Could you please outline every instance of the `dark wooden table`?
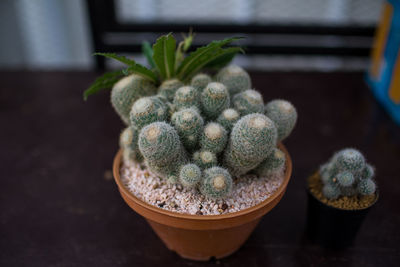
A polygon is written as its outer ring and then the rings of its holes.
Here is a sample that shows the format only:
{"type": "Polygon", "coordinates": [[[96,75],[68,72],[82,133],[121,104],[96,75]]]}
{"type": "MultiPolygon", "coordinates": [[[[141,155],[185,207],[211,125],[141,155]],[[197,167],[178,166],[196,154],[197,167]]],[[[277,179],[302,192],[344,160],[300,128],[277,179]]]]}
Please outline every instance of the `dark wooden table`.
{"type": "Polygon", "coordinates": [[[235,254],[223,260],[200,263],[184,260],[168,250],[154,234],[143,218],[136,214],[123,202],[110,175],[112,160],[118,148],[118,137],[122,124],[110,106],[108,92],[92,97],[85,103],[82,99],[82,92],[97,75],[90,72],[0,72],[0,174],[0,266],[203,266],[207,265],[242,266],[400,266],[400,146],[399,129],[377,105],[363,81],[363,73],[252,73],[254,86],[264,94],[266,101],[277,97],[291,100],[298,109],[299,117],[298,124],[293,134],[285,143],[291,154],[294,164],[293,175],[286,194],[277,207],[267,214],[245,245],[235,254]],[[376,167],[381,198],[369,214],[361,229],[353,247],[339,252],[325,250],[309,242],[304,236],[306,207],[305,178],[336,150],[349,146],[359,148],[376,167]]]}

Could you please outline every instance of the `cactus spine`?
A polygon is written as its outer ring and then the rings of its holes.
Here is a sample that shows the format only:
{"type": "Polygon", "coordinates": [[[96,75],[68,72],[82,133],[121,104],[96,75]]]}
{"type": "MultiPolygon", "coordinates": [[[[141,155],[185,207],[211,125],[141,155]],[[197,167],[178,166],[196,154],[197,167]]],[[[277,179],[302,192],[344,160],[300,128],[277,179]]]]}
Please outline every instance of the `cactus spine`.
{"type": "Polygon", "coordinates": [[[271,120],[275,122],[278,132],[278,141],[282,141],[288,136],[289,136],[293,129],[296,123],[297,119],[297,112],[293,105],[289,102],[284,100],[273,100],[266,104],[265,108],[265,112],[266,116],[270,118],[271,120]]]}
{"type": "Polygon", "coordinates": [[[232,100],[233,102],[234,108],[239,112],[241,116],[244,116],[253,113],[263,113],[264,109],[264,104],[263,99],[260,93],[254,90],[249,89],[235,95],[232,100]]]}
{"type": "Polygon", "coordinates": [[[211,82],[213,83],[209,83],[203,91],[201,97],[201,103],[202,111],[208,119],[212,120],[218,117],[223,110],[229,107],[230,103],[230,99],[229,92],[223,84],[215,82],[211,82]]]}
{"type": "Polygon", "coordinates": [[[236,94],[244,91],[251,88],[251,82],[250,77],[247,72],[242,69],[241,67],[235,65],[231,65],[222,69],[217,73],[216,77],[216,81],[222,83],[227,87],[229,92],[232,97],[236,94]]]}
{"type": "Polygon", "coordinates": [[[210,198],[221,198],[227,195],[231,192],[232,186],[232,180],[231,176],[227,170],[220,167],[212,167],[204,171],[204,179],[201,185],[200,190],[202,194],[210,198]]]}
{"type": "Polygon", "coordinates": [[[111,91],[111,102],[113,107],[117,113],[126,125],[129,125],[130,122],[129,117],[131,108],[134,102],[141,97],[146,96],[152,95],[156,92],[156,88],[149,80],[145,79],[138,75],[133,74],[123,78],[116,83],[113,87],[111,91]]]}

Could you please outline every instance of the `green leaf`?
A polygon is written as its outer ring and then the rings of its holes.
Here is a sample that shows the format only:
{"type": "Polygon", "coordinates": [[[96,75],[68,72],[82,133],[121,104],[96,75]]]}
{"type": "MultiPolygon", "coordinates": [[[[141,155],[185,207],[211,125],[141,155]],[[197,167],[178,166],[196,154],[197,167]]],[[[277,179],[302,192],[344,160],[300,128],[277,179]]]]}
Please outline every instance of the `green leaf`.
{"type": "Polygon", "coordinates": [[[217,69],[219,69],[225,66],[230,63],[238,52],[244,53],[245,52],[241,49],[237,50],[238,47],[233,47],[225,49],[225,53],[219,56],[210,62],[205,65],[204,68],[217,69]],[[231,49],[231,53],[230,51],[231,49]]]}
{"type": "Polygon", "coordinates": [[[119,70],[117,71],[109,72],[97,78],[91,85],[88,89],[84,91],[83,97],[85,101],[86,101],[89,96],[94,94],[102,90],[103,89],[111,88],[123,75],[123,71],[119,70]]]}
{"type": "Polygon", "coordinates": [[[142,52],[146,58],[151,68],[155,68],[156,67],[155,63],[153,59],[153,50],[149,42],[146,41],[142,43],[142,52]]]}
{"type": "Polygon", "coordinates": [[[174,76],[175,52],[176,45],[176,41],[174,37],[170,34],[159,37],[153,47],[153,52],[154,50],[153,58],[159,73],[162,79],[168,79],[174,76]]]}
{"type": "Polygon", "coordinates": [[[177,72],[177,76],[182,79],[186,79],[193,74],[193,70],[196,69],[200,70],[203,67],[216,58],[216,56],[220,56],[221,51],[221,47],[222,47],[234,41],[241,39],[241,37],[234,37],[218,41],[214,41],[206,46],[201,47],[197,49],[184,59],[180,66],[178,68],[177,72]]]}
{"type": "Polygon", "coordinates": [[[107,58],[113,59],[121,62],[129,66],[135,65],[137,63],[133,60],[129,59],[124,56],[118,55],[114,53],[95,53],[92,55],[98,55],[103,56],[107,58]]]}
{"type": "Polygon", "coordinates": [[[159,82],[158,81],[158,78],[156,74],[151,70],[137,63],[134,64],[136,65],[133,65],[122,71],[124,75],[128,75],[133,73],[141,76],[155,83],[159,82]]]}

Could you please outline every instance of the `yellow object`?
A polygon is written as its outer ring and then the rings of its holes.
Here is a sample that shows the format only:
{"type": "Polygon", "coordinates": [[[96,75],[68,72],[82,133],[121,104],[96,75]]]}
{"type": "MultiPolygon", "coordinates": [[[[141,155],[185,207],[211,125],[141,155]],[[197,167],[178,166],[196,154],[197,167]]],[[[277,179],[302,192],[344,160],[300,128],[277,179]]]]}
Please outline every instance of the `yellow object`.
{"type": "Polygon", "coordinates": [[[380,22],[375,36],[372,53],[371,58],[372,56],[372,61],[371,68],[370,72],[373,79],[379,79],[381,71],[381,67],[383,62],[383,56],[385,49],[392,19],[393,13],[393,7],[390,3],[385,3],[383,8],[380,22]]]}

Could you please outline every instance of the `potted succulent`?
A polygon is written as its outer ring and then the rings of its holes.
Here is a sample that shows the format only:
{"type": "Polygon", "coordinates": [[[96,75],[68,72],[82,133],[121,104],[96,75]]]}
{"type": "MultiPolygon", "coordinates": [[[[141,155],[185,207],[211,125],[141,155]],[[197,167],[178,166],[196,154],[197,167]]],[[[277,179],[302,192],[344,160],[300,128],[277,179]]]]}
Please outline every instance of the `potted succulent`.
{"type": "Polygon", "coordinates": [[[315,241],[326,247],[336,248],[340,249],[351,245],[367,213],[376,202],[378,198],[378,193],[376,189],[376,183],[374,179],[375,172],[374,167],[367,163],[364,156],[356,149],[348,148],[335,153],[329,161],[321,166],[318,171],[308,178],[308,216],[307,231],[310,238],[315,241]]]}
{"type": "Polygon", "coordinates": [[[111,87],[111,103],[127,127],[122,132],[120,138],[120,149],[115,158],[113,168],[114,177],[122,197],[131,208],[144,217],[169,249],[176,251],[182,257],[197,260],[207,260],[212,257],[221,258],[233,253],[244,243],[262,217],[278,203],[284,194],[291,175],[291,160],[289,154],[281,142],[290,134],[296,124],[297,114],[292,104],[284,100],[272,100],[265,105],[261,94],[252,88],[250,76],[241,67],[233,65],[226,66],[241,47],[224,47],[238,38],[215,41],[185,56],[193,37],[189,35],[176,47],[176,40],[169,34],[159,38],[153,46],[143,45],[152,70],[144,67],[129,59],[113,54],[97,53],[104,56],[116,59],[128,65],[127,69],[106,74],[98,79],[84,94],[85,98],[103,88],[111,87]],[[214,77],[199,71],[203,69],[219,69],[214,77]]]}

